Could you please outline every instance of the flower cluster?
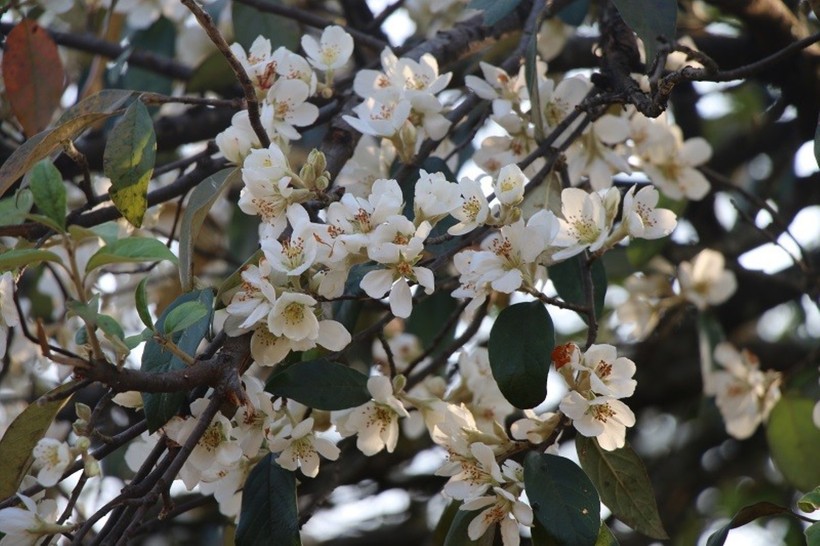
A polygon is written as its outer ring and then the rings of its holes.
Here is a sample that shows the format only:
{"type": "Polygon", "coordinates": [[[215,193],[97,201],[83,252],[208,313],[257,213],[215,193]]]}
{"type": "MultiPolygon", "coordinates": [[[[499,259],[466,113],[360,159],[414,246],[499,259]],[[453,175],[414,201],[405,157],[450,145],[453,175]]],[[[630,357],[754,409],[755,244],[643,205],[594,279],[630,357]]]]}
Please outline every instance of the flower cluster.
{"type": "Polygon", "coordinates": [[[406,58],[398,58],[386,47],[381,55],[382,71],[364,70],[358,72],[354,81],[354,91],[365,101],[354,109],[356,116],[345,115],[344,119],[354,128],[363,134],[389,139],[394,145],[400,156],[406,163],[412,158],[425,138],[439,140],[445,137],[451,123],[442,115],[443,107],[437,95],[446,88],[451,78],[451,73],[439,74],[438,63],[432,55],[426,53],[417,61],[406,58]]]}
{"type": "MultiPolygon", "coordinates": [[[[332,80],[334,71],[344,66],[352,54],[353,48],[352,38],[339,26],[330,26],[325,29],[318,44],[313,37],[305,36],[301,43],[309,58],[306,59],[282,46],[273,51],[270,40],[261,36],[256,39],[247,52],[238,44],[232,44],[231,50],[248,75],[260,101],[260,120],[268,137],[281,148],[287,150],[289,142],[301,138],[297,127],[306,127],[316,121],[320,110],[307,100],[318,91],[326,95],[332,94],[332,80]],[[325,72],[325,82],[320,86],[312,66],[325,72]]],[[[260,148],[259,139],[253,130],[247,110],[242,110],[233,116],[231,126],[216,137],[216,142],[223,155],[232,162],[241,164],[252,148],[260,148]]]]}
{"type": "MultiPolygon", "coordinates": [[[[710,189],[709,181],[696,169],[711,158],[711,147],[702,137],[683,141],[680,128],[671,124],[665,116],[654,119],[647,118],[631,107],[615,112],[609,111],[585,126],[578,120],[569,124],[556,138],[555,145],[566,150],[568,176],[574,186],[586,180],[595,192],[611,187],[613,175],[621,172],[629,174],[635,169],[641,170],[669,199],[702,199],[710,189]],[[578,138],[567,138],[578,131],[582,131],[578,138]]],[[[480,97],[492,101],[493,115],[489,118],[505,130],[506,135],[486,137],[474,158],[477,164],[489,174],[495,174],[503,165],[521,161],[538,147],[538,138],[555,130],[586,97],[593,87],[587,77],[575,76],[566,78],[557,83],[546,76],[547,66],[539,61],[535,74],[538,96],[533,100],[527,87],[523,68],[513,76],[504,70],[482,62],[483,79],[473,76],[465,77],[466,85],[480,97]]],[[[533,161],[528,170],[529,175],[537,172],[543,165],[543,159],[533,161]]]]}
{"type": "MultiPolygon", "coordinates": [[[[632,396],[636,387],[636,381],[632,378],[636,370],[635,362],[625,357],[619,357],[614,346],[606,344],[591,345],[583,354],[576,344],[569,343],[555,348],[552,357],[556,370],[564,377],[571,389],[559,405],[560,410],[571,419],[576,430],[584,436],[597,438],[599,445],[606,450],[614,450],[624,446],[626,428],[635,425],[635,415],[621,399],[632,396]]],[[[528,432],[535,427],[530,425],[528,432]]]]}
{"type": "Polygon", "coordinates": [[[750,437],[761,423],[765,422],[774,406],[780,398],[780,386],[782,379],[781,373],[772,370],[760,371],[758,357],[747,350],[739,351],[729,343],[723,341],[714,349],[714,359],[722,368],[713,372],[707,383],[715,397],[716,403],[725,423],[727,432],[735,438],[742,439],[750,437]]]}

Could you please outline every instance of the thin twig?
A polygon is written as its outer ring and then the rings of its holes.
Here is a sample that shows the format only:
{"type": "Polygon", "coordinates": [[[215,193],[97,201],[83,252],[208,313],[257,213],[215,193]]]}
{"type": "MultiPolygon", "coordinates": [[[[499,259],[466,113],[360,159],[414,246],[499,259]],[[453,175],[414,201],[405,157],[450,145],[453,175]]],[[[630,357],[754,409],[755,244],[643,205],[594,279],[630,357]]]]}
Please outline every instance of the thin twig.
{"type": "Polygon", "coordinates": [[[211,40],[228,62],[243,89],[249,117],[250,124],[263,148],[269,147],[271,142],[261,122],[260,106],[254,86],[243,66],[232,52],[229,46],[209,14],[196,4],[195,0],[180,0],[184,5],[192,12],[211,40]]]}

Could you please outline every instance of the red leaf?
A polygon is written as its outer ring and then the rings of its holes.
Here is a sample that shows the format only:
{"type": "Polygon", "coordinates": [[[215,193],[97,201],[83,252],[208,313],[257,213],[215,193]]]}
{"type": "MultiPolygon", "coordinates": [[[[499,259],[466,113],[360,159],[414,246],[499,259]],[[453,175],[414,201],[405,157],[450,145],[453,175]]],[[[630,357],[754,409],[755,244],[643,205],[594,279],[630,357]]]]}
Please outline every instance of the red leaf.
{"type": "Polygon", "coordinates": [[[21,124],[26,135],[30,137],[46,128],[51,120],[55,109],[59,106],[65,77],[63,68],[56,45],[47,32],[33,20],[23,20],[8,34],[3,60],[2,72],[11,109],[21,124]]]}

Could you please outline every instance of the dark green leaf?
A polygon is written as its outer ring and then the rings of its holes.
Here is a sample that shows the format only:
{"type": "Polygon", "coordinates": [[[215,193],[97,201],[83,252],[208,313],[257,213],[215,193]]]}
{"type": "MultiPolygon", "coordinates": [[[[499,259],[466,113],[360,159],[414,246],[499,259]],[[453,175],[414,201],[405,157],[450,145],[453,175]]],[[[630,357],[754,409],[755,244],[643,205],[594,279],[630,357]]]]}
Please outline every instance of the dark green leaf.
{"type": "Polygon", "coordinates": [[[805,530],[805,534],[806,538],[807,546],[820,546],[820,523],[813,523],[805,530]]]}
{"type": "Polygon", "coordinates": [[[164,324],[164,331],[166,335],[183,330],[187,328],[209,314],[210,309],[198,301],[188,301],[174,308],[166,317],[164,324]]]}
{"type": "MultiPolygon", "coordinates": [[[[586,275],[583,256],[577,256],[549,267],[549,276],[553,283],[559,296],[566,302],[587,306],[585,284],[586,275]]],[[[593,285],[593,292],[596,316],[599,320],[602,314],[607,286],[607,279],[605,270],[602,260],[598,259],[591,263],[591,278],[593,285]]],[[[588,318],[582,312],[580,316],[585,322],[588,318]]]]}
{"type": "MultiPolygon", "coordinates": [[[[200,343],[209,331],[212,314],[214,296],[212,290],[206,289],[182,294],[163,312],[156,322],[156,329],[163,332],[166,318],[175,308],[187,302],[196,301],[209,309],[209,313],[187,329],[173,333],[171,338],[182,351],[193,357],[200,343]]],[[[186,397],[186,392],[174,392],[170,393],[142,393],[145,413],[150,432],[157,430],[176,414],[186,397]]],[[[185,368],[186,364],[167,350],[154,339],[150,339],[146,344],[143,354],[141,368],[142,372],[158,373],[185,368]]]]}
{"type": "Polygon", "coordinates": [[[276,372],[268,380],[265,389],[269,393],[291,399],[313,408],[328,411],[345,409],[359,406],[370,401],[371,396],[367,388],[367,376],[346,366],[322,358],[314,360],[295,363],[276,372]]]}
{"type": "Polygon", "coordinates": [[[550,316],[543,304],[536,301],[514,304],[504,309],[497,318],[491,329],[488,348],[490,364],[494,377],[504,397],[518,408],[532,408],[543,402],[546,396],[547,379],[551,358],[551,353],[555,345],[553,324],[550,316]]]}
{"type": "Polygon", "coordinates": [[[775,515],[791,515],[791,513],[787,508],[779,506],[769,502],[761,502],[742,508],[728,523],[710,536],[707,542],[707,546],[722,546],[725,542],[728,536],[730,530],[744,525],[759,518],[775,515]]]}
{"type": "MultiPolygon", "coordinates": [[[[161,17],[148,28],[135,32],[130,40],[130,46],[136,50],[151,52],[170,59],[175,58],[176,32],[176,25],[165,17],[161,17]]],[[[114,86],[133,90],[154,92],[164,94],[170,94],[174,83],[169,77],[150,70],[129,64],[125,72],[118,78],[114,86]]]]}
{"type": "Polygon", "coordinates": [[[194,242],[204,221],[213,205],[225,189],[235,182],[241,180],[241,170],[237,168],[229,168],[220,171],[200,182],[192,191],[181,220],[179,242],[179,252],[180,264],[179,271],[181,283],[183,290],[191,290],[193,286],[193,274],[192,263],[194,247],[194,242]]]}
{"type": "Polygon", "coordinates": [[[135,305],[139,316],[143,323],[148,329],[153,330],[154,328],[151,315],[148,308],[146,286],[148,279],[147,275],[141,280],[136,289],[135,294],[135,305]]]}
{"type": "Polygon", "coordinates": [[[820,430],[813,422],[812,413],[817,400],[800,396],[793,392],[786,392],[770,413],[766,429],[767,437],[771,456],[778,469],[791,484],[802,491],[809,491],[820,483],[820,467],[817,463],[817,457],[820,452],[820,430]]]}
{"type": "Polygon", "coordinates": [[[659,37],[671,42],[675,40],[676,34],[677,1],[673,0],[612,0],[626,24],[643,40],[646,52],[647,68],[651,67],[657,51],[657,41],[659,37]]]}
{"type": "Polygon", "coordinates": [[[283,469],[275,462],[274,454],[268,453],[251,471],[244,485],[239,523],[236,532],[236,546],[301,546],[299,531],[298,512],[296,501],[296,481],[293,473],[283,469]]]}
{"type": "Polygon", "coordinates": [[[640,458],[628,444],[622,448],[612,451],[603,450],[594,439],[578,435],[576,439],[576,447],[581,465],[597,489],[604,504],[611,509],[615,516],[639,532],[656,539],[668,539],[659,515],[653,489],[644,465],[640,458]]]}
{"type": "Polygon", "coordinates": [[[89,260],[86,266],[86,272],[107,264],[120,263],[146,262],[168,260],[174,263],[178,263],[177,257],[162,243],[156,239],[145,237],[129,237],[100,248],[89,260]]]}
{"type": "MultiPolygon", "coordinates": [[[[253,7],[237,2],[232,2],[232,19],[234,27],[234,38],[247,51],[258,36],[270,39],[273,51],[281,45],[294,52],[298,49],[301,32],[298,24],[284,17],[259,11],[253,7]]],[[[283,4],[281,0],[269,0],[274,3],[283,4]]]]}
{"type": "Polygon", "coordinates": [[[576,27],[582,24],[588,12],[590,3],[589,0],[574,0],[558,12],[557,15],[564,23],[576,27]]]}
{"type": "Polygon", "coordinates": [[[59,263],[61,260],[59,256],[50,251],[37,249],[14,249],[3,252],[0,256],[0,272],[12,270],[34,263],[46,261],[55,262],[59,263]]]}
{"type": "Polygon", "coordinates": [[[227,90],[236,83],[234,74],[224,55],[219,51],[213,51],[194,71],[191,77],[186,84],[186,91],[189,93],[203,93],[209,90],[219,92],[223,92],[227,90]]]}
{"type": "Polygon", "coordinates": [[[66,404],[70,400],[71,396],[55,400],[50,399],[76,386],[75,380],[57,387],[30,405],[12,421],[0,441],[0,459],[3,469],[0,473],[0,498],[4,499],[15,494],[31,463],[32,457],[32,450],[37,443],[45,434],[57,414],[66,404]]]}
{"type": "Polygon", "coordinates": [[[65,231],[66,199],[66,191],[61,174],[48,159],[37,163],[28,176],[34,202],[43,214],[55,222],[62,229],[59,231],[65,231]]]}
{"type": "Polygon", "coordinates": [[[550,535],[536,518],[531,529],[531,538],[533,546],[560,546],[559,542],[550,535]]]}
{"type": "Polygon", "coordinates": [[[800,510],[806,512],[812,512],[820,510],[820,485],[811,491],[802,496],[797,502],[797,505],[800,510]]]}
{"type": "MultiPolygon", "coordinates": [[[[428,297],[423,299],[419,303],[414,305],[412,312],[405,324],[405,330],[419,337],[424,348],[428,350],[434,340],[439,336],[458,306],[458,302],[445,291],[438,291],[428,297]]],[[[443,348],[447,343],[453,339],[455,331],[455,322],[448,329],[446,334],[441,336],[439,348],[443,348]]],[[[440,351],[432,353],[436,355],[440,351]]]]}
{"type": "Polygon", "coordinates": [[[522,0],[472,0],[468,6],[470,9],[484,10],[484,23],[488,26],[492,26],[513,11],[522,0]]]}
{"type": "Polygon", "coordinates": [[[593,546],[596,542],[601,524],[600,517],[600,501],[595,488],[585,473],[575,463],[565,458],[554,455],[531,452],[525,457],[524,468],[524,478],[525,488],[536,519],[542,524],[547,533],[561,544],[568,546],[593,546]]]}
{"type": "Polygon", "coordinates": [[[444,540],[444,546],[493,546],[495,534],[494,528],[487,531],[477,540],[471,540],[468,535],[468,528],[470,523],[481,511],[470,511],[458,510],[454,517],[444,540]]]}
{"type": "Polygon", "coordinates": [[[110,197],[119,211],[133,226],[140,227],[147,205],[147,191],[155,163],[156,153],[156,137],[150,114],[144,104],[137,99],[128,108],[122,119],[111,131],[104,151],[103,168],[105,175],[111,179],[110,197]]]}

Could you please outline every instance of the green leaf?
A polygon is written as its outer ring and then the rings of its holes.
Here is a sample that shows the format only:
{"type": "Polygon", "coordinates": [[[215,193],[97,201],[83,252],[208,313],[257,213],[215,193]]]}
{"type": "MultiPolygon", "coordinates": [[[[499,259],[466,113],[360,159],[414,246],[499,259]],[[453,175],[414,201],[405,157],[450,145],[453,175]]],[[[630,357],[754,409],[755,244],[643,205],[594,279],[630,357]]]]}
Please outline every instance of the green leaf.
{"type": "Polygon", "coordinates": [[[31,137],[18,148],[13,153],[0,167],[0,195],[5,194],[9,187],[36,163],[50,154],[66,140],[74,138],[90,125],[114,114],[117,109],[129,98],[133,96],[133,92],[120,90],[104,90],[83,100],[63,114],[52,129],[47,129],[31,137]]]}
{"type": "Polygon", "coordinates": [[[820,467],[817,463],[817,457],[820,452],[820,431],[812,420],[812,413],[817,400],[803,397],[793,392],[786,392],[773,409],[766,426],[767,437],[771,456],[775,464],[790,484],[803,491],[809,491],[820,482],[820,467]]]}
{"type": "Polygon", "coordinates": [[[572,461],[560,456],[531,452],[526,455],[524,466],[524,480],[526,492],[536,518],[543,525],[546,532],[561,544],[569,546],[592,546],[596,542],[601,524],[600,517],[600,501],[594,486],[585,473],[572,461]]]}
{"type": "MultiPolygon", "coordinates": [[[[163,332],[166,318],[175,308],[187,302],[197,301],[210,310],[207,315],[183,331],[176,332],[170,337],[182,351],[193,357],[200,343],[209,331],[212,314],[214,296],[210,289],[182,294],[168,306],[156,322],[156,329],[163,332]]],[[[173,392],[169,393],[142,393],[146,418],[150,432],[156,431],[178,412],[186,397],[186,392],[173,392]]],[[[186,364],[152,338],[147,342],[143,352],[141,368],[142,372],[159,373],[185,368],[186,364]]]]}
{"type": "Polygon", "coordinates": [[[550,535],[539,521],[535,519],[531,528],[531,540],[533,546],[560,546],[557,540],[550,535]]]}
{"type": "Polygon", "coordinates": [[[0,500],[15,494],[32,461],[32,450],[39,440],[43,438],[58,412],[64,407],[71,397],[50,401],[50,399],[75,387],[77,382],[73,381],[59,386],[52,390],[30,405],[13,420],[0,440],[0,460],[4,469],[0,474],[0,500]]]}
{"type": "MultiPolygon", "coordinates": [[[[552,281],[558,294],[565,302],[587,306],[586,293],[584,285],[585,269],[583,256],[577,256],[549,267],[549,277],[552,281]]],[[[591,263],[591,277],[593,285],[593,295],[596,317],[600,319],[603,311],[605,296],[607,288],[607,279],[604,264],[600,258],[591,263]]],[[[587,318],[585,314],[581,313],[578,315],[586,322],[587,318]]]]}
{"type": "Polygon", "coordinates": [[[742,508],[727,524],[712,534],[707,541],[707,546],[722,546],[725,542],[728,536],[730,530],[744,525],[758,518],[776,515],[791,515],[791,513],[787,508],[779,506],[769,502],[761,502],[742,508]]]}
{"type": "MultiPolygon", "coordinates": [[[[292,51],[298,50],[301,33],[298,23],[278,15],[262,12],[253,7],[237,2],[232,2],[232,19],[234,27],[234,38],[247,51],[258,36],[263,36],[270,39],[273,51],[279,46],[283,46],[292,51]]],[[[268,0],[273,3],[280,4],[287,4],[279,0],[268,0]]]]}
{"type": "Polygon", "coordinates": [[[136,227],[140,227],[147,207],[147,191],[155,163],[156,151],[156,137],[150,114],[143,103],[137,99],[129,106],[122,119],[111,131],[104,151],[103,168],[105,175],[110,178],[112,183],[109,194],[116,207],[129,222],[136,227]]]}
{"type": "Polygon", "coordinates": [[[547,392],[547,379],[551,358],[551,354],[555,344],[553,323],[549,314],[542,303],[535,301],[514,304],[504,309],[495,320],[490,333],[488,349],[492,374],[505,398],[518,408],[532,408],[543,402],[547,392]]]}
{"type": "Polygon", "coordinates": [[[220,51],[214,51],[206,57],[194,71],[191,78],[186,82],[186,89],[187,93],[203,93],[210,90],[218,92],[226,92],[231,86],[235,84],[235,76],[228,62],[220,51]]]}
{"type": "Polygon", "coordinates": [[[575,443],[581,465],[597,489],[603,503],[610,508],[615,516],[634,529],[650,537],[663,540],[669,538],[660,519],[653,489],[644,465],[640,458],[628,444],[622,448],[612,451],[603,450],[595,439],[577,435],[575,443]]]}
{"type": "Polygon", "coordinates": [[[535,113],[531,117],[534,123],[536,141],[540,142],[545,136],[543,123],[542,108],[540,101],[540,94],[538,90],[539,81],[537,75],[538,53],[537,45],[538,39],[538,33],[533,35],[527,48],[525,58],[525,78],[529,95],[531,98],[531,111],[535,113]]]}
{"type": "Polygon", "coordinates": [[[86,273],[98,267],[110,264],[119,263],[151,262],[155,261],[168,260],[176,264],[179,259],[162,243],[156,239],[145,237],[128,237],[107,245],[99,249],[89,260],[86,267],[86,273]]]}
{"type": "Polygon", "coordinates": [[[141,280],[136,289],[135,294],[135,305],[139,316],[144,325],[150,330],[154,330],[152,318],[148,307],[146,286],[148,279],[147,275],[141,280]]]}
{"type": "Polygon", "coordinates": [[[583,22],[589,10],[590,0],[574,0],[567,5],[556,14],[566,24],[576,27],[580,26],[583,22]]]}
{"type": "Polygon", "coordinates": [[[22,223],[26,215],[30,210],[34,203],[34,199],[31,190],[27,188],[21,188],[13,195],[0,200],[0,226],[15,225],[22,223]]]}
{"type": "Polygon", "coordinates": [[[97,317],[97,324],[106,336],[116,338],[120,340],[123,340],[125,336],[121,325],[111,316],[104,314],[99,314],[97,317]]]}
{"type": "Polygon", "coordinates": [[[66,199],[66,191],[61,174],[49,160],[43,160],[36,164],[28,176],[34,202],[43,214],[55,222],[62,229],[59,231],[65,231],[66,199]]]}
{"type": "MultiPolygon", "coordinates": [[[[176,32],[176,25],[165,17],[161,17],[148,28],[135,32],[129,41],[130,47],[142,51],[148,51],[170,59],[175,58],[176,32]]],[[[126,71],[118,78],[115,86],[140,91],[147,91],[165,94],[170,94],[174,83],[169,77],[129,63],[126,71]]]]}
{"type": "Polygon", "coordinates": [[[182,288],[186,291],[193,289],[193,275],[192,264],[194,244],[201,226],[213,205],[227,187],[241,179],[241,168],[228,168],[220,171],[200,182],[192,191],[181,220],[179,242],[179,252],[180,264],[179,271],[182,288]]]}
{"type": "Polygon", "coordinates": [[[820,522],[810,525],[805,531],[807,546],[820,546],[820,522]]]}
{"type": "Polygon", "coordinates": [[[514,10],[520,4],[521,0],[472,0],[468,6],[470,9],[484,10],[484,25],[491,26],[498,22],[514,10]]]}
{"type": "Polygon", "coordinates": [[[45,261],[61,263],[61,257],[50,251],[38,249],[14,249],[3,252],[0,256],[0,272],[17,269],[31,264],[45,261]]]}
{"type": "Polygon", "coordinates": [[[236,546],[301,546],[299,531],[298,512],[296,501],[296,480],[293,473],[283,469],[275,462],[274,454],[269,453],[253,468],[245,482],[243,492],[239,523],[236,532],[236,546]]]}
{"type": "MultiPolygon", "coordinates": [[[[447,326],[447,322],[459,306],[458,302],[445,291],[438,291],[430,296],[421,300],[418,304],[414,304],[412,312],[405,323],[405,331],[413,334],[419,337],[423,348],[429,349],[436,338],[440,336],[442,330],[447,326]]],[[[455,328],[455,322],[449,326],[447,332],[440,338],[439,350],[432,353],[434,356],[439,354],[441,349],[454,338],[455,328]]]]}
{"type": "Polygon", "coordinates": [[[132,350],[136,347],[152,338],[154,332],[146,327],[141,333],[134,335],[126,337],[123,341],[126,347],[130,350],[132,350]]]}
{"type": "Polygon", "coordinates": [[[619,546],[619,542],[612,532],[606,524],[602,523],[599,532],[598,538],[596,542],[595,541],[595,546],[619,546]]]}
{"type": "Polygon", "coordinates": [[[673,0],[613,0],[614,4],[626,23],[638,36],[643,42],[646,50],[647,70],[651,67],[657,53],[657,39],[661,37],[670,42],[675,40],[676,32],[677,2],[673,0]]]}
{"type": "Polygon", "coordinates": [[[166,317],[164,324],[164,330],[165,334],[170,334],[187,328],[209,314],[209,309],[199,301],[188,301],[174,308],[166,317]]]}
{"type": "Polygon", "coordinates": [[[459,509],[454,517],[444,540],[443,546],[492,546],[494,541],[495,534],[494,529],[490,529],[475,541],[470,539],[468,535],[468,527],[471,522],[481,511],[467,511],[459,509]]]}
{"type": "Polygon", "coordinates": [[[273,374],[266,383],[265,390],[274,395],[292,399],[312,408],[329,411],[346,409],[359,406],[371,400],[371,396],[367,388],[367,376],[351,368],[322,358],[314,360],[294,363],[273,374]]]}
{"type": "Polygon", "coordinates": [[[34,222],[38,223],[47,227],[55,232],[60,233],[64,231],[64,228],[59,224],[49,217],[41,214],[34,214],[30,213],[26,215],[26,219],[34,222]]]}
{"type": "Polygon", "coordinates": [[[819,486],[804,495],[797,501],[797,505],[800,510],[804,512],[812,512],[820,510],[820,486],[819,486]]]}

